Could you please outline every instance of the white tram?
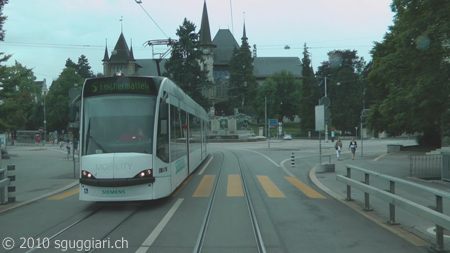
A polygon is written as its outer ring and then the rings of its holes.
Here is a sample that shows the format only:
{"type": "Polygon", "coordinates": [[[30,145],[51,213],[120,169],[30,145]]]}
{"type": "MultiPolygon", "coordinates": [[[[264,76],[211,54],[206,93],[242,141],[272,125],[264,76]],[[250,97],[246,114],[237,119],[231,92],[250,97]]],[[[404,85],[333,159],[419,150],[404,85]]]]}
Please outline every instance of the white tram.
{"type": "Polygon", "coordinates": [[[156,199],[168,196],[205,160],[208,154],[206,142],[206,133],[208,120],[206,111],[188,96],[176,85],[169,79],[161,77],[135,77],[120,76],[111,77],[87,79],[84,84],[81,97],[80,124],[80,186],[79,199],[85,201],[127,201],[156,199]]]}

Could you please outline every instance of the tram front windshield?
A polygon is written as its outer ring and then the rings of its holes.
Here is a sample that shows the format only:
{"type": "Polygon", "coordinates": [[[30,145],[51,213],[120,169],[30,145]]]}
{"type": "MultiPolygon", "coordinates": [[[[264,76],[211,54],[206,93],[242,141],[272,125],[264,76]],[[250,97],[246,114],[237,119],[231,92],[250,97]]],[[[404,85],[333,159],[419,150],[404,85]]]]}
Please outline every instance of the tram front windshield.
{"type": "Polygon", "coordinates": [[[144,153],[151,154],[152,150],[152,143],[154,116],[156,101],[156,96],[147,96],[127,94],[115,95],[91,97],[86,98],[83,105],[84,117],[82,154],[86,155],[106,153],[121,153],[125,152],[144,153]]]}

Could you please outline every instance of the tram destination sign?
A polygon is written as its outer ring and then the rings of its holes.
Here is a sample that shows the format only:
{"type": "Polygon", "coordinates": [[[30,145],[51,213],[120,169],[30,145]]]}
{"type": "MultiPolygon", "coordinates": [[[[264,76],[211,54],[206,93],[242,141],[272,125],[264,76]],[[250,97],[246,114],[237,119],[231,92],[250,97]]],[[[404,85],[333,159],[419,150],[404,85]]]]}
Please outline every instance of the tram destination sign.
{"type": "Polygon", "coordinates": [[[153,95],[157,95],[157,85],[153,78],[133,77],[108,77],[104,78],[98,78],[90,79],[86,80],[84,88],[84,97],[96,96],[110,94],[134,94],[153,95]]]}

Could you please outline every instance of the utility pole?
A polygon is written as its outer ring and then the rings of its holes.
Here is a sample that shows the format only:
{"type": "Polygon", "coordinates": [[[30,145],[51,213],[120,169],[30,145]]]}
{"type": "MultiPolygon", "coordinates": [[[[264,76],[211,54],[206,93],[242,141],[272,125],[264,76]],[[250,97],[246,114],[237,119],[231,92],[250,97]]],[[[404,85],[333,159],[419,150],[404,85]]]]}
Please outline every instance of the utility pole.
{"type": "MultiPolygon", "coordinates": [[[[328,120],[329,119],[325,118],[325,143],[328,143],[328,120]]],[[[325,97],[327,97],[327,77],[323,78],[325,79],[325,97]]]]}

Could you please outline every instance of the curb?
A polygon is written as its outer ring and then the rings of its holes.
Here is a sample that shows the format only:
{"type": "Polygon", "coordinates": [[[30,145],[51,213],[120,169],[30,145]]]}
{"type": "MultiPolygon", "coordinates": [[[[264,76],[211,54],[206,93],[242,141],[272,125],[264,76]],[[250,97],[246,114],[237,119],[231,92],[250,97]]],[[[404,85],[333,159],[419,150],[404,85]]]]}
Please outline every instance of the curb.
{"type": "Polygon", "coordinates": [[[38,200],[42,199],[61,192],[76,186],[80,182],[77,180],[72,183],[59,189],[53,191],[37,197],[23,201],[12,204],[10,204],[0,205],[0,214],[31,203],[38,200]],[[5,208],[2,207],[5,206],[5,208]]]}

